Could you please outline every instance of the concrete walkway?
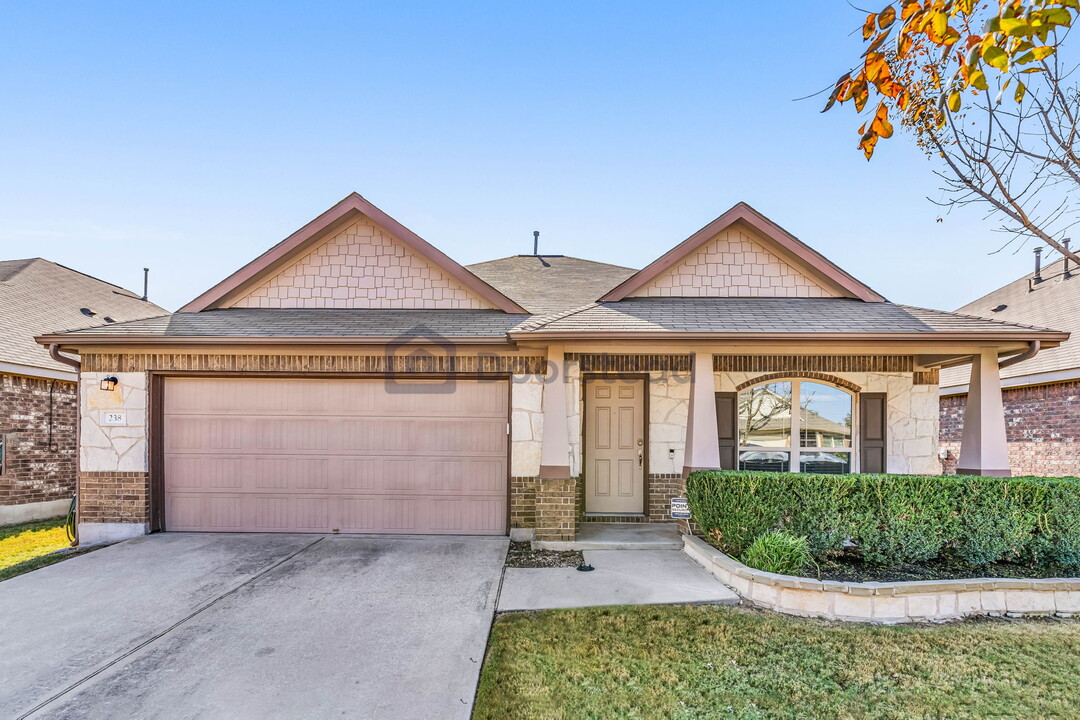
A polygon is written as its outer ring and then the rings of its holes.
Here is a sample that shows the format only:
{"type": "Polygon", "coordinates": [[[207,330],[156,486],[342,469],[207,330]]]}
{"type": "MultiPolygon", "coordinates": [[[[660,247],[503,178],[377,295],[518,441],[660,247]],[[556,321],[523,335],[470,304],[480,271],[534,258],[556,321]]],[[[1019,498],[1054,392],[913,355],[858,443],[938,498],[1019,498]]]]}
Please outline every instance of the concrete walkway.
{"type": "Polygon", "coordinates": [[[596,568],[591,572],[581,572],[573,568],[551,568],[537,569],[507,568],[504,572],[503,583],[498,605],[499,612],[629,604],[739,604],[738,595],[699,566],[681,550],[584,550],[583,555],[586,563],[596,568]]]}
{"type": "Polygon", "coordinates": [[[620,523],[586,522],[580,525],[575,539],[570,541],[538,541],[533,544],[538,549],[562,551],[573,550],[682,550],[683,540],[674,523],[620,523]]]}
{"type": "Polygon", "coordinates": [[[138,538],[0,583],[0,718],[60,718],[468,718],[484,653],[508,542],[506,538],[165,533],[138,538]]]}

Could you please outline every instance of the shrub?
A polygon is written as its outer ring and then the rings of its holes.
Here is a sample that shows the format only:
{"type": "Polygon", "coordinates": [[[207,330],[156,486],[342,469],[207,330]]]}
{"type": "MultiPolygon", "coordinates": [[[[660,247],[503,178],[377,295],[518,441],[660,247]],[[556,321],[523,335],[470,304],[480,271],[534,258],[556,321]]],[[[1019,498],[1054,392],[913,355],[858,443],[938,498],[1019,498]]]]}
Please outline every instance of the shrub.
{"type": "Polygon", "coordinates": [[[711,471],[693,473],[687,481],[687,494],[695,521],[722,550],[738,558],[760,537],[774,531],[785,531],[806,540],[809,555],[819,560],[848,546],[865,560],[879,565],[896,566],[932,559],[948,551],[975,567],[1002,560],[1080,565],[1080,480],[1065,478],[987,478],[967,476],[843,475],[711,471]]]}
{"type": "Polygon", "coordinates": [[[749,566],[766,572],[793,575],[801,572],[813,562],[810,552],[807,538],[797,536],[785,531],[770,531],[758,537],[741,556],[741,562],[749,566]]]}
{"type": "Polygon", "coordinates": [[[955,517],[954,487],[951,478],[923,476],[860,475],[842,501],[851,539],[864,561],[881,565],[901,565],[936,558],[954,533],[955,517]]]}
{"type": "Polygon", "coordinates": [[[1049,483],[1046,499],[1046,515],[1044,527],[1044,540],[1041,547],[1042,553],[1052,561],[1065,566],[1080,566],[1080,478],[1063,478],[1049,483]]]}
{"type": "Polygon", "coordinates": [[[1051,486],[1036,479],[1026,478],[995,478],[973,477],[957,484],[957,511],[959,525],[954,547],[957,556],[966,563],[977,566],[987,565],[1002,560],[1018,560],[1027,552],[1031,554],[1038,542],[1040,521],[1045,521],[1047,495],[1051,486]]]}
{"type": "Polygon", "coordinates": [[[704,480],[692,474],[688,482],[687,492],[693,515],[700,527],[706,530],[721,549],[736,557],[742,554],[757,537],[779,527],[781,519],[787,512],[793,500],[788,494],[790,483],[777,473],[744,473],[736,479],[727,473],[716,473],[712,480],[704,480]]]}

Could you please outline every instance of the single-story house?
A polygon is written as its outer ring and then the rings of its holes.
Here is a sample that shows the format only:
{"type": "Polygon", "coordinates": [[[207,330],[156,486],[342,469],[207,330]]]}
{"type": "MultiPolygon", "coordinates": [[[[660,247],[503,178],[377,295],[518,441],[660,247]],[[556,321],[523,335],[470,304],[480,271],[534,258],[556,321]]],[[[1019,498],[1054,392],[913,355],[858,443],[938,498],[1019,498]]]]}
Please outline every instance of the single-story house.
{"type": "MultiPolygon", "coordinates": [[[[1001,383],[1010,468],[1015,475],[1057,476],[1080,476],[1080,340],[1075,335],[1056,347],[1043,350],[1036,356],[1002,370],[1001,383]]],[[[1063,257],[1042,269],[1038,252],[1035,271],[959,309],[958,313],[1036,326],[1049,326],[1073,333],[1080,331],[1080,268],[1063,257]]],[[[940,439],[947,470],[952,470],[959,454],[968,395],[970,368],[966,365],[942,369],[940,382],[941,404],[940,439]]]]}
{"type": "Polygon", "coordinates": [[[0,261],[0,526],[66,514],[76,485],[77,372],[74,367],[50,356],[49,351],[34,341],[35,335],[60,328],[99,326],[164,314],[164,310],[127,290],[41,258],[0,261]]]}
{"type": "Polygon", "coordinates": [[[1059,345],[1068,333],[893,304],[742,202],[639,271],[555,254],[518,256],[463,267],[355,193],[170,316],[42,336],[39,343],[81,356],[80,534],[87,543],[161,530],[258,532],[508,534],[550,541],[573,539],[582,521],[670,521],[671,499],[684,493],[684,476],[693,469],[747,467],[764,461],[774,468],[938,474],[938,366],[975,356],[980,402],[968,405],[963,472],[1007,474],[998,379],[999,359],[1059,345]]]}

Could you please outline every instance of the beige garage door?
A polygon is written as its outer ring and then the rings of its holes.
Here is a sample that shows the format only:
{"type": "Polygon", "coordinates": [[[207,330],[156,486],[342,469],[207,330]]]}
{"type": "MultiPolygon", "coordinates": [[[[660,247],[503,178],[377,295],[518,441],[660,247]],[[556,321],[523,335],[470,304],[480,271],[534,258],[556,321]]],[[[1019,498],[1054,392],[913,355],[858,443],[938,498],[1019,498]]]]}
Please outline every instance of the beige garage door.
{"type": "Polygon", "coordinates": [[[210,379],[169,378],[164,383],[164,423],[165,527],[173,531],[500,534],[506,533],[508,382],[413,380],[406,381],[266,378],[210,379]]]}

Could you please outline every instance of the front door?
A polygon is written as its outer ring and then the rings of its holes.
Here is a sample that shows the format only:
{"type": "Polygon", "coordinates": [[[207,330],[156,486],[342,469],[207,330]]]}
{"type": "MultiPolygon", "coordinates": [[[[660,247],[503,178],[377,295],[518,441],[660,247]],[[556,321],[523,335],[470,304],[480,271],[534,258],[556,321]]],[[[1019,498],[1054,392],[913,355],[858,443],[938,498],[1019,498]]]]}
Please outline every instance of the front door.
{"type": "Polygon", "coordinates": [[[585,509],[587,513],[639,514],[644,512],[644,467],[645,463],[644,410],[645,383],[643,379],[616,379],[594,378],[586,380],[585,475],[586,490],[585,509]]]}

